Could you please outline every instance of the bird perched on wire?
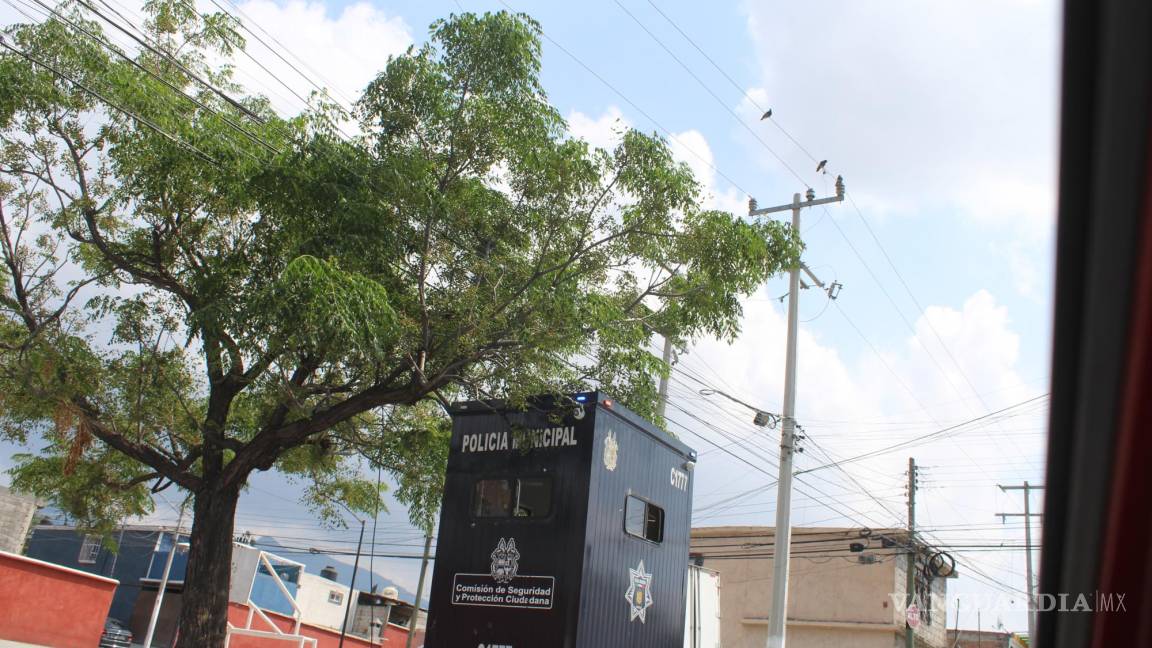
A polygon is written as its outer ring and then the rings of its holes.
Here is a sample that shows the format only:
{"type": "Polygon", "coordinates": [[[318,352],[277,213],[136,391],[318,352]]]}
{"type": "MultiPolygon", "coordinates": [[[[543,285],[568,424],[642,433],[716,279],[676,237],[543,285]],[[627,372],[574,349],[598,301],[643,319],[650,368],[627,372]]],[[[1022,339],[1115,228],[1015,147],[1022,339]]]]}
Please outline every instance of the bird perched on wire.
{"type": "Polygon", "coordinates": [[[772,109],[769,109],[762,115],[761,120],[762,121],[771,117],[773,112],[772,109]]]}
{"type": "Polygon", "coordinates": [[[828,161],[827,159],[820,161],[818,165],[816,170],[818,173],[823,172],[825,168],[828,161]]]}

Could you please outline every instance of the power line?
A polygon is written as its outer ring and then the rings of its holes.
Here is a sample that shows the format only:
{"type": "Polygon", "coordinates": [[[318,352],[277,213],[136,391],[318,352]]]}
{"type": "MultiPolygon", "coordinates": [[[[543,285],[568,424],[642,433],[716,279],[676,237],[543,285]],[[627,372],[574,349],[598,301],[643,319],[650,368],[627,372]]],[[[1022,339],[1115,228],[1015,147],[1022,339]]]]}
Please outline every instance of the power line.
{"type": "Polygon", "coordinates": [[[1045,393],[1015,404],[948,427],[898,443],[848,458],[801,471],[797,474],[808,473],[830,467],[836,467],[863,459],[912,446],[926,440],[940,436],[963,428],[978,422],[988,420],[1019,407],[1039,400],[1049,396],[1045,393]]]}
{"type": "MultiPolygon", "coordinates": [[[[849,472],[841,465],[837,464],[836,468],[854,484],[858,487],[860,491],[867,495],[874,501],[895,518],[899,519],[899,515],[893,511],[880,499],[874,496],[870,490],[866,488],[849,472]]],[[[805,437],[810,443],[814,447],[827,457],[828,461],[834,461],[833,457],[822,447],[810,433],[804,430],[805,437]]]]}
{"type": "Polygon", "coordinates": [[[849,201],[857,215],[900,283],[922,316],[923,320],[970,389],[980,403],[986,410],[990,408],[940,334],[923,306],[917,298],[870,225],[852,196],[848,194],[849,201]]]}
{"type": "MultiPolygon", "coordinates": [[[[887,361],[875,346],[852,320],[838,303],[836,305],[837,310],[850,326],[860,337],[872,351],[880,361],[883,366],[896,378],[898,382],[917,403],[926,414],[939,426],[940,424],[933,415],[930,409],[917,397],[915,393],[903,380],[891,365],[887,361]]],[[[958,451],[967,459],[983,472],[990,480],[992,477],[983,467],[982,465],[974,460],[964,447],[954,442],[958,451]]],[[[927,347],[923,347],[928,356],[936,365],[939,370],[944,374],[945,378],[957,393],[960,396],[959,392],[951,382],[946,373],[933,356],[927,351],[927,347]]],[[[897,312],[913,332],[915,336],[915,332],[897,307],[897,312]]],[[[843,232],[833,218],[833,223],[843,237],[843,232]]],[[[886,291],[877,279],[877,283],[883,292],[887,295],[886,291]]],[[[867,269],[871,274],[871,269],[865,264],[867,269]]],[[[849,240],[849,245],[855,251],[849,240]]],[[[863,264],[863,259],[857,255],[863,264]]],[[[962,395],[961,403],[964,404],[962,395]]],[[[896,304],[892,302],[894,309],[896,304]]],[[[876,280],[875,275],[872,276],[876,280]]]]}
{"type": "MultiPolygon", "coordinates": [[[[724,453],[758,471],[770,477],[776,477],[760,465],[753,463],[744,457],[736,454],[727,448],[721,446],[690,427],[677,421],[670,419],[666,419],[709,444],[719,449],[724,453]]],[[[725,438],[735,441],[733,438],[724,433],[725,438]]],[[[741,446],[746,450],[749,448],[741,446]]]]}
{"type": "MultiPolygon", "coordinates": [[[[874,241],[881,251],[893,271],[923,316],[930,329],[948,356],[972,391],[985,409],[989,408],[951,351],[946,345],[920,303],[915,297],[907,283],[899,272],[887,251],[883,246],[863,215],[855,201],[849,196],[855,210],[874,241]]],[[[770,111],[765,111],[764,107],[759,105],[754,98],[741,86],[670,17],[651,0],[646,0],[665,20],[727,79],[729,83],[744,95],[751,103],[770,117],[770,111]]],[[[623,10],[654,40],[702,86],[715,99],[731,111],[703,81],[676,55],[618,0],[614,0],[619,7],[623,10]]],[[[915,335],[915,330],[903,315],[879,280],[875,275],[840,227],[836,224],[837,229],[841,234],[892,304],[894,308],[915,335]]],[[[774,119],[770,119],[787,137],[813,161],[818,161],[806,148],[774,119]]],[[[925,351],[940,370],[953,389],[957,389],[940,364],[925,347],[925,351]]],[[[780,159],[777,153],[760,140],[776,158],[780,159]]],[[[733,113],[741,123],[747,128],[746,124],[733,113]]]]}
{"type": "MultiPolygon", "coordinates": [[[[312,554],[335,556],[355,556],[358,552],[335,548],[292,546],[272,543],[257,542],[253,544],[275,548],[277,554],[293,555],[312,554]]],[[[360,557],[370,556],[379,558],[410,559],[422,560],[424,556],[420,554],[374,553],[359,552],[360,557]]],[[[433,556],[428,560],[434,560],[433,556]]]]}
{"type": "MultiPolygon", "coordinates": [[[[730,177],[724,173],[709,160],[699,153],[684,144],[669,129],[664,126],[622,92],[569,50],[541,29],[540,34],[595,78],[602,84],[613,92],[662,131],[672,140],[679,144],[684,149],[698,159],[742,193],[746,195],[751,195],[730,177]]],[[[505,0],[499,0],[502,5],[511,12],[518,13],[505,0]]]]}
{"type": "MultiPolygon", "coordinates": [[[[761,113],[768,113],[767,109],[758,103],[754,97],[742,86],[737,82],[701,47],[670,17],[651,0],[646,1],[729,82],[739,92],[761,113]]],[[[766,118],[814,163],[820,161],[770,115],[766,118]]]]}
{"type": "MultiPolygon", "coordinates": [[[[105,38],[86,29],[60,13],[41,0],[32,0],[44,10],[86,36],[100,44],[138,70],[159,82],[183,99],[219,118],[231,127],[272,153],[281,154],[280,150],[229,117],[193,96],[189,95],[169,80],[160,76],[123,52],[117,47],[105,38]]],[[[237,149],[255,159],[257,158],[245,149],[237,149]]],[[[10,6],[14,6],[10,0],[5,0],[10,6]]],[[[99,16],[107,21],[106,17],[96,12],[99,16]]]]}
{"type": "Polygon", "coordinates": [[[614,0],[618,7],[622,10],[654,41],[675,61],[724,109],[746,130],[786,169],[806,188],[810,187],[809,183],[798,173],[753,129],[734,111],[688,66],[619,0],[614,0]]]}
{"type": "MultiPolygon", "coordinates": [[[[226,14],[232,16],[243,28],[267,49],[320,92],[332,98],[329,89],[339,92],[341,91],[335,85],[293,52],[262,26],[258,21],[254,21],[232,0],[225,0],[235,11],[237,15],[244,18],[247,22],[232,14],[216,0],[210,0],[213,4],[226,14]],[[273,42],[317,78],[326,83],[328,88],[321,86],[293,65],[251,30],[247,23],[252,23],[273,42]]],[[[356,102],[349,97],[344,95],[349,112],[356,102]]]]}
{"type": "Polygon", "coordinates": [[[221,166],[215,159],[192,144],[181,139],[165,130],[149,119],[133,112],[108,99],[100,93],[92,89],[83,83],[72,78],[55,67],[44,61],[10,45],[6,35],[0,34],[0,46],[51,72],[57,77],[70,83],[80,89],[97,98],[114,110],[147,127],[177,145],[187,149],[202,160],[217,167],[221,166]]]}
{"type": "MultiPolygon", "coordinates": [[[[865,526],[871,526],[862,524],[861,520],[845,512],[836,506],[830,503],[832,496],[812,484],[805,484],[827,499],[823,500],[817,497],[797,486],[796,491],[807,498],[814,503],[818,504],[827,509],[838,514],[841,518],[849,520],[858,525],[865,526]]],[[[974,565],[966,562],[962,562],[958,560],[958,564],[962,564],[979,578],[988,584],[1006,591],[1021,591],[998,580],[993,577],[988,575],[980,570],[974,565]]],[[[842,506],[861,518],[869,519],[869,516],[846,504],[841,502],[842,506]]],[[[1040,395],[1021,404],[1024,404],[1042,398],[1047,395],[1040,395]]],[[[965,553],[977,550],[962,549],[957,553],[965,553]]],[[[905,549],[909,549],[908,545],[901,545],[897,544],[905,549]]],[[[995,412],[984,416],[990,416],[996,414],[995,412]]],[[[865,490],[858,482],[856,484],[865,490]]],[[[871,498],[871,493],[866,493],[871,498]]],[[[936,434],[940,434],[942,431],[938,431],[936,434]]],[[[705,440],[711,443],[711,440],[705,440]]],[[[846,463],[844,461],[837,463],[846,463]]]]}
{"type": "Polygon", "coordinates": [[[231,105],[243,114],[260,123],[264,122],[263,118],[223,91],[204,79],[173,56],[151,45],[115,21],[108,18],[85,0],[76,0],[77,3],[101,18],[106,22],[120,31],[152,53],[176,65],[182,72],[190,77],[231,105]]]}
{"type": "MultiPolygon", "coordinates": [[[[744,401],[719,390],[712,388],[703,381],[693,378],[697,382],[704,385],[707,389],[701,389],[699,393],[706,394],[715,393],[723,396],[755,412],[761,412],[761,409],[744,401]]],[[[882,509],[892,513],[891,509],[866,488],[852,475],[845,470],[841,468],[847,478],[859,487],[861,492],[868,498],[880,505],[882,509]]],[[[738,495],[722,502],[711,505],[709,509],[713,509],[711,514],[706,517],[714,517],[722,511],[726,511],[742,506],[731,502],[742,496],[738,495]]],[[[813,438],[813,444],[831,460],[833,459],[825,450],[817,445],[813,438]]],[[[761,490],[758,486],[755,490],[761,490]]],[[[708,509],[699,512],[704,513],[708,509]]]]}

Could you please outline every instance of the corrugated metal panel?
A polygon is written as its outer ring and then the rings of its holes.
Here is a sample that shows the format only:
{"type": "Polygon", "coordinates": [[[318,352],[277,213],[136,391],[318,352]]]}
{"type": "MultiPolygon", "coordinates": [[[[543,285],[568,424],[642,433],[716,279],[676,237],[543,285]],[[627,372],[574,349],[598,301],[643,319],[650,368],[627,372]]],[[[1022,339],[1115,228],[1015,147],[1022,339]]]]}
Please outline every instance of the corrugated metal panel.
{"type": "Polygon", "coordinates": [[[645,424],[644,430],[632,414],[601,409],[597,416],[596,443],[591,472],[581,611],[577,645],[583,648],[627,647],[632,648],[666,648],[682,644],[685,614],[685,594],[691,510],[692,473],[685,465],[694,455],[684,445],[645,424]],[[627,496],[631,494],[662,507],[665,515],[664,541],[657,544],[624,533],[624,509],[627,496]],[[647,605],[640,605],[626,596],[634,579],[650,576],[647,605]],[[615,461],[605,461],[605,448],[616,444],[615,461]]]}
{"type": "Polygon", "coordinates": [[[504,645],[520,648],[542,647],[573,648],[575,641],[588,488],[588,468],[593,444],[594,408],[590,407],[581,421],[570,415],[556,422],[546,401],[527,412],[494,411],[482,406],[454,413],[454,427],[430,599],[428,630],[425,645],[429,648],[475,648],[479,645],[504,645]],[[555,579],[551,610],[453,603],[456,582],[482,582],[501,587],[490,575],[493,553],[501,541],[514,540],[518,554],[517,574],[524,585],[538,584],[541,577],[555,579]],[[473,485],[478,478],[549,475],[553,481],[552,514],[544,518],[473,519],[470,509],[473,485]],[[494,442],[503,448],[504,434],[518,426],[533,429],[573,426],[575,444],[524,451],[513,449],[510,437],[507,450],[475,450],[494,442]],[[463,449],[465,436],[486,435],[480,442],[470,440],[468,452],[463,449]]]}

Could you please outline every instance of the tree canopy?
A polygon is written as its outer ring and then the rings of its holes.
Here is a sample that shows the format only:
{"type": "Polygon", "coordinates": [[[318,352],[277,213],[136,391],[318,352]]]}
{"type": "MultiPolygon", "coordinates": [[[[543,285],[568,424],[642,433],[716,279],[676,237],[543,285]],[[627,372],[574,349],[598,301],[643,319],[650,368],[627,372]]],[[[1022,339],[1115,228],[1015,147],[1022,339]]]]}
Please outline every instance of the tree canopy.
{"type": "MultiPolygon", "coordinates": [[[[185,0],[150,0],[133,48],[121,49],[106,35],[124,20],[76,0],[38,23],[7,28],[0,57],[0,279],[0,416],[5,437],[43,446],[19,458],[15,481],[94,527],[150,508],[149,490],[175,484],[192,495],[196,515],[182,628],[189,625],[213,573],[196,568],[229,552],[235,500],[252,471],[278,469],[301,478],[317,511],[331,513],[334,502],[366,512],[379,500],[374,484],[360,477],[347,455],[360,452],[392,474],[417,524],[430,527],[448,428],[438,404],[463,396],[521,399],[530,394],[602,387],[642,414],[653,415],[656,377],[668,369],[648,349],[655,334],[682,343],[703,335],[731,338],[740,330],[740,298],[798,259],[799,244],[788,227],[701,208],[701,186],[659,136],[626,129],[613,150],[597,149],[572,136],[540,85],[540,26],[523,14],[456,15],[433,24],[426,44],[389,59],[349,114],[317,96],[308,112],[287,118],[234,82],[228,61],[245,45],[234,17],[199,13],[185,0]]],[[[201,632],[223,632],[218,614],[201,632]]]]}

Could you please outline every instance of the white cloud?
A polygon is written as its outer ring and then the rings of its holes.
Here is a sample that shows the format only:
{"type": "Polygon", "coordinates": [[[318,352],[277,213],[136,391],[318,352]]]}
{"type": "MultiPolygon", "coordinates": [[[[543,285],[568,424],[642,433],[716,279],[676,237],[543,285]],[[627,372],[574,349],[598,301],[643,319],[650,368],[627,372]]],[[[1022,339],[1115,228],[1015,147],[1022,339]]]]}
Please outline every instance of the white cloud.
{"type": "MultiPolygon", "coordinates": [[[[711,147],[705,136],[697,130],[689,130],[672,135],[668,142],[675,159],[688,165],[701,186],[702,205],[708,209],[718,209],[740,214],[747,210],[746,197],[733,187],[722,192],[718,190],[716,180],[715,158],[711,147]]],[[[570,133],[575,137],[583,139],[592,146],[610,150],[618,144],[621,134],[632,125],[616,106],[609,106],[598,118],[573,109],[567,118],[570,133]]]]}
{"type": "MultiPolygon", "coordinates": [[[[1005,245],[994,242],[989,245],[991,254],[1004,257],[1007,262],[1008,271],[1011,283],[1019,294],[1036,304],[1040,304],[1050,296],[1043,293],[1041,288],[1046,270],[1041,268],[1038,262],[1035,246],[1031,246],[1025,243],[1011,242],[1005,245]]],[[[1040,251],[1047,257],[1051,255],[1051,239],[1040,251]]]]}
{"type": "MultiPolygon", "coordinates": [[[[830,169],[844,172],[851,192],[874,207],[896,214],[916,214],[930,207],[946,207],[1018,235],[1034,238],[1048,237],[1054,215],[1059,5],[1055,2],[986,2],[895,0],[864,2],[836,0],[820,3],[746,2],[748,24],[760,69],[760,85],[751,94],[818,158],[830,158],[830,169]]],[[[777,131],[772,139],[802,173],[813,173],[810,160],[777,131]]],[[[746,105],[740,109],[746,114],[756,109],[746,105]]]]}
{"type": "Polygon", "coordinates": [[[675,158],[689,166],[701,187],[703,208],[728,211],[738,215],[747,212],[747,197],[742,195],[737,189],[730,187],[722,193],[717,186],[714,154],[705,136],[697,130],[689,130],[674,135],[669,144],[675,158]]]}
{"type": "Polygon", "coordinates": [[[569,131],[574,137],[584,140],[592,147],[605,149],[611,151],[619,142],[621,134],[632,125],[625,118],[619,108],[615,106],[609,106],[600,117],[593,117],[579,111],[574,110],[569,113],[567,120],[569,131]]]}
{"type": "Polygon", "coordinates": [[[410,29],[401,17],[389,15],[366,1],[345,6],[334,16],[324,3],[296,0],[284,3],[267,0],[251,0],[240,5],[241,19],[268,47],[246,32],[248,51],[267,71],[242,54],[236,57],[237,79],[251,89],[267,95],[280,112],[295,114],[304,107],[297,95],[306,98],[316,89],[309,80],[329,90],[331,96],[346,107],[384,67],[389,56],[402,53],[413,41],[410,29]],[[265,32],[287,47],[288,53],[267,36],[265,32]]]}
{"type": "MultiPolygon", "coordinates": [[[[914,333],[880,348],[881,360],[865,345],[855,357],[843,354],[843,339],[827,339],[804,324],[799,328],[797,418],[809,437],[795,463],[801,471],[829,462],[824,450],[839,460],[918,437],[1035,396],[1042,389],[1025,383],[1019,375],[1020,333],[1014,330],[1007,308],[986,290],[972,292],[959,308],[930,304],[913,324],[914,333]],[[941,349],[941,339],[961,368],[941,349]],[[968,385],[969,379],[981,395],[978,399],[968,385]]],[[[914,456],[923,468],[918,510],[923,528],[945,541],[976,537],[1019,542],[1020,528],[997,528],[993,512],[1017,510],[1019,502],[1003,497],[994,484],[1040,479],[1046,412],[1042,402],[1016,416],[985,427],[971,426],[961,432],[844,466],[858,484],[831,468],[800,475],[793,498],[793,520],[795,525],[827,525],[903,526],[904,484],[908,456],[914,456]],[[979,525],[980,531],[965,531],[948,525],[979,525]]],[[[783,390],[786,320],[783,306],[770,293],[745,301],[744,332],[732,346],[716,340],[700,340],[683,359],[670,417],[723,444],[719,434],[677,410],[678,405],[746,442],[731,448],[737,455],[764,469],[763,473],[688,434],[682,437],[704,453],[696,469],[695,502],[697,508],[767,483],[778,474],[775,464],[764,461],[778,453],[779,431],[752,427],[751,412],[720,397],[702,397],[688,372],[753,404],[780,412],[783,390]]],[[[742,498],[725,516],[709,516],[707,508],[693,524],[773,524],[775,487],[742,498]]],[[[1015,576],[1022,554],[991,552],[961,555],[963,576],[974,566],[1020,588],[1023,580],[1015,576]]],[[[823,296],[812,290],[802,292],[801,318],[819,313],[823,296]]],[[[955,591],[981,587],[964,578],[949,586],[955,591]]],[[[1024,618],[1008,620],[1021,628],[1024,618]]]]}
{"type": "Polygon", "coordinates": [[[921,385],[931,386],[938,400],[959,392],[968,398],[972,391],[968,384],[979,385],[981,390],[996,391],[1014,388],[1022,383],[1014,368],[1019,357],[1020,336],[1011,330],[1007,308],[998,304],[989,292],[981,289],[966,300],[961,310],[940,306],[930,306],[916,323],[916,337],[909,341],[911,351],[908,365],[921,385]],[[939,383],[931,382],[931,376],[939,376],[939,383]]]}
{"type": "MultiPolygon", "coordinates": [[[[883,361],[865,347],[858,358],[845,357],[837,350],[838,340],[826,340],[803,325],[799,331],[797,417],[822,447],[843,458],[933,431],[1035,395],[1036,388],[1027,386],[1018,374],[1019,334],[1012,329],[1006,308],[985,290],[971,295],[960,309],[929,305],[925,316],[915,322],[916,335],[905,339],[893,349],[882,350],[883,361]],[[940,345],[940,339],[946,344],[963,371],[962,375],[940,345]],[[981,394],[979,400],[968,385],[969,379],[981,394]]],[[[747,301],[743,335],[732,345],[710,339],[698,342],[684,359],[685,369],[701,372],[703,362],[741,398],[779,413],[783,389],[786,320],[783,307],[774,299],[759,298],[747,301]]],[[[877,458],[852,469],[863,483],[879,488],[873,474],[898,476],[911,451],[928,464],[971,467],[971,460],[995,465],[987,472],[1011,475],[1034,466],[1040,452],[1040,438],[1014,433],[1020,424],[1005,422],[988,430],[968,431],[961,435],[962,447],[946,437],[937,442],[877,458]],[[1002,466],[1006,458],[1016,457],[1017,467],[1002,466]]],[[[700,463],[698,493],[730,483],[742,467],[725,456],[715,454],[700,463]]],[[[805,291],[801,309],[819,309],[819,292],[805,291]]],[[[811,448],[798,462],[809,467],[827,460],[811,448]]],[[[877,512],[874,504],[863,503],[859,510],[877,512]]],[[[773,443],[761,443],[762,448],[775,451],[773,443]]],[[[701,414],[715,419],[702,404],[701,414]]],[[[752,474],[750,484],[763,479],[752,474]]],[[[1027,419],[1039,426],[1033,415],[1027,419]]]]}

